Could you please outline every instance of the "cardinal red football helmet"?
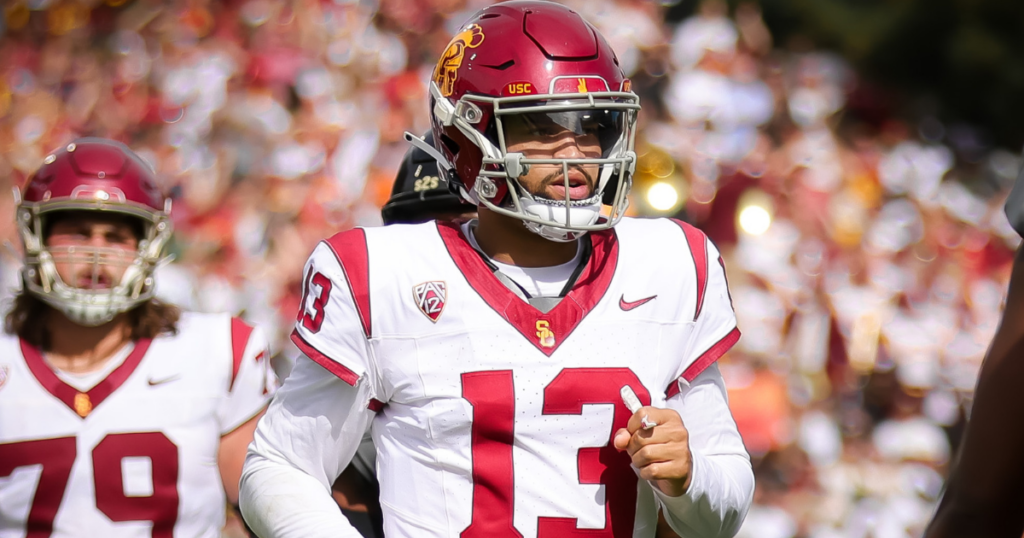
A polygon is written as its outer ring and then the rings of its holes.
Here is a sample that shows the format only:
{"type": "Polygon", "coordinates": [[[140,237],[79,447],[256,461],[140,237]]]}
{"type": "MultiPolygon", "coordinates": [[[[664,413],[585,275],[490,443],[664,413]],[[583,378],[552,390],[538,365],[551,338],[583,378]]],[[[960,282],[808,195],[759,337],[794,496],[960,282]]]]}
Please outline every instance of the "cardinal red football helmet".
{"type": "Polygon", "coordinates": [[[452,39],[435,68],[430,86],[432,130],[443,160],[439,163],[456,190],[467,200],[501,214],[522,219],[531,230],[555,241],[569,241],[588,231],[609,228],[621,218],[628,204],[627,196],[636,159],[633,147],[639,102],[606,40],[576,12],[554,2],[518,0],[494,4],[476,13],[452,39]],[[600,138],[600,157],[561,159],[526,158],[522,153],[510,153],[506,145],[506,127],[514,117],[531,125],[541,124],[600,138]],[[527,192],[517,180],[534,165],[559,166],[567,194],[565,199],[551,200],[527,192]],[[594,191],[586,201],[569,198],[569,167],[598,167],[594,191]],[[610,207],[603,210],[602,201],[610,207]]]}
{"type": "MultiPolygon", "coordinates": [[[[44,163],[29,179],[22,194],[16,191],[18,225],[25,252],[25,265],[22,276],[25,289],[81,325],[94,326],[110,321],[117,313],[126,311],[151,298],[154,290],[153,271],[160,261],[163,248],[171,236],[172,227],[168,218],[171,204],[157,189],[152,168],[122,143],[99,138],[81,138],[45,157],[44,163]],[[117,262],[128,266],[118,282],[106,289],[85,289],[63,282],[56,269],[53,250],[45,243],[46,224],[56,213],[69,211],[94,211],[120,214],[139,220],[142,232],[133,260],[117,262]]],[[[73,255],[89,259],[95,275],[101,265],[113,263],[102,249],[78,248],[72,252],[61,252],[61,256],[73,255]]]]}

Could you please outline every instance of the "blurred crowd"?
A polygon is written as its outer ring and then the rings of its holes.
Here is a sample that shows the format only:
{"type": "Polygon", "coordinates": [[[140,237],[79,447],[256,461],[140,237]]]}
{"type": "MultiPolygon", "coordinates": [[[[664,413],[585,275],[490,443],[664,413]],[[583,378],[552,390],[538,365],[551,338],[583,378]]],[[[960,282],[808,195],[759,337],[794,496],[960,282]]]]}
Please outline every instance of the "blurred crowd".
{"type": "MultiPolygon", "coordinates": [[[[767,538],[811,537],[894,538],[919,535],[933,508],[970,404],[977,371],[998,321],[1017,238],[1002,213],[1002,204],[1021,164],[1020,153],[989,146],[976,127],[890,113],[886,95],[860,80],[844,60],[801,41],[774,44],[756,3],[705,2],[681,23],[666,22],[667,5],[647,0],[565,0],[608,37],[643,104],[637,152],[641,155],[632,197],[633,215],[676,215],[703,227],[723,252],[743,339],[721,362],[733,410],[752,457],[757,478],[756,502],[740,535],[767,538]]],[[[125,141],[155,167],[163,188],[174,196],[174,261],[158,270],[159,295],[191,310],[235,312],[269,330],[282,372],[297,353],[287,338],[298,303],[302,263],[319,239],[355,225],[376,225],[406,146],[400,135],[427,131],[426,82],[437,56],[460,23],[489,0],[14,0],[4,3],[0,47],[0,215],[13,216],[12,186],[20,185],[51,150],[81,135],[103,136],[125,141]]],[[[18,285],[18,240],[12,218],[0,219],[0,299],[7,302],[18,285]]]]}

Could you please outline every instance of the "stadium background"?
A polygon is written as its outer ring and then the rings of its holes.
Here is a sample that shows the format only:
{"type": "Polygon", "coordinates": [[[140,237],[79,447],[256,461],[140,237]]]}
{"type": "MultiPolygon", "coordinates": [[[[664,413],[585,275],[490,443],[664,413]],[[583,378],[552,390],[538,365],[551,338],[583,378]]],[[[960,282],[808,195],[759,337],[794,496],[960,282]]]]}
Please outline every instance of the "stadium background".
{"type": "MultiPolygon", "coordinates": [[[[743,339],[721,362],[735,416],[754,461],[758,491],[741,536],[887,538],[919,535],[936,501],[970,403],[978,367],[998,321],[1013,253],[1019,242],[1000,209],[1021,164],[1024,106],[1023,9],[1011,2],[788,0],[725,3],[630,0],[564,0],[597,26],[612,43],[643,102],[633,214],[678,215],[704,228],[724,252],[743,339]]],[[[427,130],[425,84],[434,61],[459,23],[487,0],[173,0],[11,0],[4,3],[0,43],[0,216],[0,299],[5,309],[17,285],[18,249],[11,193],[52,149],[85,134],[126,141],[156,168],[163,188],[174,195],[175,260],[158,274],[160,295],[193,310],[237,312],[271,332],[282,370],[298,352],[286,339],[297,305],[302,262],[320,238],[354,225],[375,225],[404,151],[402,132],[427,130]]]]}

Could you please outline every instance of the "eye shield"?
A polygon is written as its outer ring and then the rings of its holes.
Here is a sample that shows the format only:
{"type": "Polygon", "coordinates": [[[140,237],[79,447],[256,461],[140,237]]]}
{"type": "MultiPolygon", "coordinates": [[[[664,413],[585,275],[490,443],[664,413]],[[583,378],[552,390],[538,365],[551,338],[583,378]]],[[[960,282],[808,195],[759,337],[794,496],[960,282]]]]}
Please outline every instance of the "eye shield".
{"type": "Polygon", "coordinates": [[[572,133],[577,139],[587,139],[580,142],[589,141],[592,136],[601,147],[602,157],[605,157],[622,135],[624,127],[624,112],[619,110],[586,109],[584,110],[566,110],[546,112],[527,112],[505,116],[502,121],[506,138],[520,139],[525,137],[541,139],[559,136],[566,132],[572,133]]]}

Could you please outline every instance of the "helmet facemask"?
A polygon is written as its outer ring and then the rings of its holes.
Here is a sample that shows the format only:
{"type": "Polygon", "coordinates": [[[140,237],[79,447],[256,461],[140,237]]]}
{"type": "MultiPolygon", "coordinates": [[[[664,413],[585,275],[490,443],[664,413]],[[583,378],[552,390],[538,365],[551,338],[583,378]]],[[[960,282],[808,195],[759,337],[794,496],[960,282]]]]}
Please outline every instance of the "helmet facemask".
{"type": "Polygon", "coordinates": [[[168,218],[169,206],[163,213],[129,203],[111,203],[76,201],[52,201],[37,203],[24,203],[18,206],[18,225],[25,249],[25,266],[21,275],[25,289],[78,324],[84,326],[99,326],[112,320],[117,314],[128,311],[154,296],[153,270],[169,258],[162,257],[162,251],[171,237],[172,227],[168,218]],[[141,224],[137,249],[110,247],[48,245],[46,239],[47,225],[67,211],[84,212],[102,211],[107,214],[123,215],[141,224]],[[74,282],[65,282],[58,271],[58,264],[65,267],[65,273],[74,275],[74,282]]]}
{"type": "Polygon", "coordinates": [[[588,231],[602,230],[614,226],[625,213],[636,157],[633,151],[638,100],[634,93],[609,91],[567,94],[563,93],[499,98],[466,94],[453,105],[441,95],[436,85],[431,83],[435,114],[445,124],[454,126],[480,149],[483,156],[478,176],[469,189],[460,189],[464,197],[499,214],[521,219],[527,228],[550,240],[563,242],[574,240],[588,231]],[[544,174],[541,186],[564,194],[557,197],[528,191],[520,180],[530,172],[544,174]],[[557,157],[543,152],[545,140],[549,148],[566,144],[575,144],[577,156],[557,157]],[[581,182],[585,183],[587,190],[581,195],[581,182]]]}

